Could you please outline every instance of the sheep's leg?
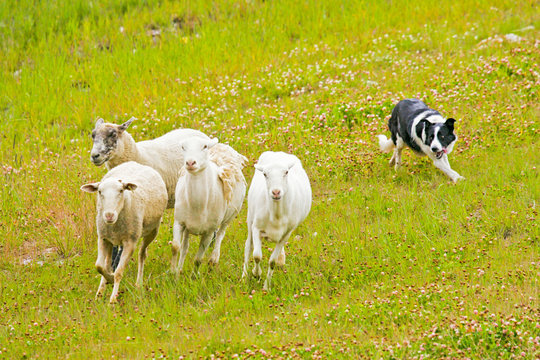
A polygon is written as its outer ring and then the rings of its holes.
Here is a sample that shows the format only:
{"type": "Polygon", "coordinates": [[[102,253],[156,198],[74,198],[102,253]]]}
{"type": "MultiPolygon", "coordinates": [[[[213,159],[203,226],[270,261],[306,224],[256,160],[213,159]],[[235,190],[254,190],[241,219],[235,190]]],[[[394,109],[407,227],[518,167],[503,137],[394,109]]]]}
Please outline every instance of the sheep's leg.
{"type": "Polygon", "coordinates": [[[124,271],[134,251],[135,246],[136,242],[136,239],[132,239],[131,241],[124,243],[123,249],[119,263],[114,273],[114,285],[112,294],[110,299],[110,303],[112,304],[117,302],[118,291],[120,282],[123,276],[124,271]]]}
{"type": "Polygon", "coordinates": [[[245,278],[248,274],[248,269],[250,254],[252,250],[252,239],[251,226],[252,225],[248,224],[248,233],[247,238],[245,244],[244,257],[244,261],[242,274],[242,278],[245,278]]]}
{"type": "Polygon", "coordinates": [[[185,227],[181,227],[180,231],[181,233],[181,240],[180,255],[178,261],[178,263],[176,269],[176,273],[178,273],[182,272],[183,267],[185,259],[189,249],[189,232],[185,227]]]}
{"type": "Polygon", "coordinates": [[[195,267],[193,271],[193,275],[198,275],[199,271],[199,267],[202,262],[202,260],[206,251],[208,247],[212,241],[213,236],[213,232],[208,232],[210,233],[205,233],[201,235],[201,237],[198,251],[195,257],[195,267]]]}
{"type": "Polygon", "coordinates": [[[209,261],[210,264],[217,265],[219,261],[220,255],[220,251],[221,243],[224,237],[226,230],[228,226],[228,223],[226,223],[221,226],[216,235],[215,245],[210,258],[209,261]]]}
{"type": "Polygon", "coordinates": [[[146,259],[147,253],[147,248],[150,243],[155,239],[158,233],[158,228],[155,228],[153,231],[143,238],[143,243],[142,241],[141,247],[139,251],[138,264],[138,273],[136,282],[136,286],[138,287],[142,286],[143,282],[144,263],[146,259]]]}
{"type": "Polygon", "coordinates": [[[181,247],[181,234],[180,225],[175,219],[173,226],[173,237],[171,247],[172,254],[171,265],[171,270],[175,272],[178,262],[178,255],[180,251],[181,247]]]}
{"type": "Polygon", "coordinates": [[[174,223],[173,230],[172,253],[171,270],[176,273],[181,272],[183,267],[184,261],[188,251],[189,245],[189,234],[185,228],[176,221],[174,223]]]}
{"type": "Polygon", "coordinates": [[[113,246],[112,257],[111,263],[112,267],[112,271],[114,271],[117,267],[121,256],[122,250],[122,246],[113,246]]]}
{"type": "Polygon", "coordinates": [[[283,266],[285,265],[285,261],[286,257],[284,247],[283,247],[281,252],[278,257],[277,260],[276,264],[279,266],[283,266]]]}
{"type": "Polygon", "coordinates": [[[262,271],[260,266],[260,262],[262,259],[262,254],[260,234],[260,230],[254,226],[252,230],[253,252],[253,256],[255,264],[252,272],[255,277],[260,278],[262,271]]]}
{"type": "Polygon", "coordinates": [[[105,240],[98,237],[98,257],[95,265],[97,270],[102,276],[98,290],[96,294],[96,298],[102,296],[105,289],[107,283],[113,283],[114,279],[111,272],[112,244],[105,240]]]}
{"type": "Polygon", "coordinates": [[[272,253],[269,262],[269,266],[266,279],[263,288],[264,291],[269,291],[271,286],[271,280],[274,270],[276,264],[284,249],[286,243],[292,232],[292,231],[287,232],[277,244],[272,253]]]}

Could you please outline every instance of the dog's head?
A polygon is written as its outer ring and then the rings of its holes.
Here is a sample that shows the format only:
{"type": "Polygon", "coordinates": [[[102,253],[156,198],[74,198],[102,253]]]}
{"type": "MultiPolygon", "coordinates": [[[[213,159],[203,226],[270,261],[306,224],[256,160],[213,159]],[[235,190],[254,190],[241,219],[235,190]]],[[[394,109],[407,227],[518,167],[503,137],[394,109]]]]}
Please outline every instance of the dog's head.
{"type": "Polygon", "coordinates": [[[451,152],[454,144],[458,137],[454,133],[454,124],[456,120],[452,118],[448,118],[444,123],[432,123],[425,119],[421,120],[418,124],[416,131],[418,136],[434,155],[439,159],[446,153],[447,154],[451,152]]]}

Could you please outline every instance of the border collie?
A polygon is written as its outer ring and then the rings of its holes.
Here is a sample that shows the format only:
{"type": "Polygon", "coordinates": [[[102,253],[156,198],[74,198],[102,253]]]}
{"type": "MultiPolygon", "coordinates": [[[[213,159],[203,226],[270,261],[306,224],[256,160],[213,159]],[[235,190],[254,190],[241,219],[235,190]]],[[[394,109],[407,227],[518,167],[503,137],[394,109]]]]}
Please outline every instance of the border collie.
{"type": "Polygon", "coordinates": [[[428,108],[425,103],[417,99],[408,99],[400,101],[394,108],[388,125],[391,134],[391,139],[387,139],[385,135],[378,135],[380,148],[384,152],[394,151],[393,155],[390,161],[390,165],[395,165],[396,172],[401,164],[401,152],[406,145],[413,150],[419,156],[427,155],[433,162],[436,167],[442,171],[455,183],[460,179],[465,179],[455,171],[451,169],[448,159],[448,155],[452,150],[457,138],[454,132],[454,124],[456,120],[452,118],[445,119],[440,113],[435,110],[428,108]]]}

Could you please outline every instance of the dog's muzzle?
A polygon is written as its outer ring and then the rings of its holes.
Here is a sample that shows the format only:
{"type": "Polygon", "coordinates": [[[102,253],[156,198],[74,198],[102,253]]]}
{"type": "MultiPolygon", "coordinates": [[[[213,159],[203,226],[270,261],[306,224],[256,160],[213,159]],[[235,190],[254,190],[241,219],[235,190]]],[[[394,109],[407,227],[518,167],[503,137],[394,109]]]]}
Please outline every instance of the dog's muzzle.
{"type": "Polygon", "coordinates": [[[436,152],[436,158],[438,159],[442,158],[443,155],[447,153],[447,150],[445,149],[440,150],[442,151],[436,152]]]}

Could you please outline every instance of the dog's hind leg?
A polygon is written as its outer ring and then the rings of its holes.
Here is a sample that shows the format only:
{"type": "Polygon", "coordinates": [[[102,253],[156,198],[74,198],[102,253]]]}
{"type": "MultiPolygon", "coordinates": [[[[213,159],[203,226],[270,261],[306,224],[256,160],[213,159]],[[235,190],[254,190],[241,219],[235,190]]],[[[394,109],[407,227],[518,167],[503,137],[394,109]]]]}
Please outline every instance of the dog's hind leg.
{"type": "Polygon", "coordinates": [[[395,172],[396,170],[397,172],[401,165],[401,154],[404,147],[404,143],[401,137],[397,137],[397,141],[395,149],[394,148],[394,153],[390,161],[390,165],[395,165],[395,172]]]}
{"type": "Polygon", "coordinates": [[[390,166],[393,166],[395,163],[397,148],[395,148],[392,156],[389,162],[390,166]]]}

